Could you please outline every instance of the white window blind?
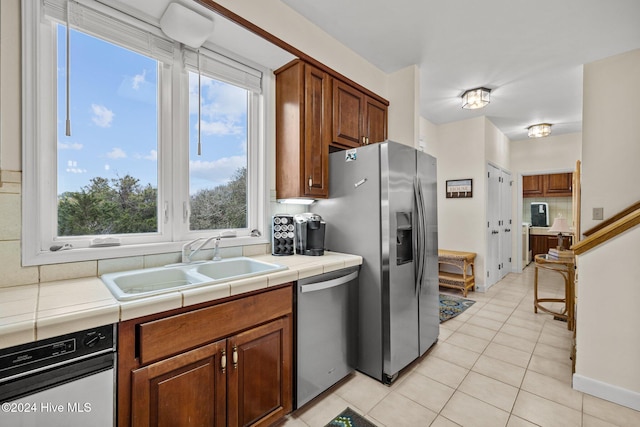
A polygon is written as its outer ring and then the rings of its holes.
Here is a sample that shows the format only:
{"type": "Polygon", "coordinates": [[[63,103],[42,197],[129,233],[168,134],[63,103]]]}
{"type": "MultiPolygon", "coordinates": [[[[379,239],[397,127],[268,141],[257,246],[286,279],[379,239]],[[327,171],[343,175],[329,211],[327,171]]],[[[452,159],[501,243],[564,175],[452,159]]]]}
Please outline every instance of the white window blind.
{"type": "MultiPolygon", "coordinates": [[[[262,72],[239,62],[233,59],[205,48],[200,48],[200,72],[226,82],[256,93],[262,93],[262,72]]],[[[183,58],[185,67],[191,71],[198,72],[198,52],[185,48],[183,50],[183,58]]]]}
{"type": "Polygon", "coordinates": [[[137,20],[133,20],[125,14],[101,4],[94,2],[79,3],[75,1],[61,0],[41,0],[43,5],[42,9],[45,19],[50,19],[66,25],[66,19],[67,5],[69,9],[69,23],[71,27],[126,47],[139,53],[161,61],[173,61],[173,41],[152,33],[160,31],[150,25],[146,25],[137,20]]]}

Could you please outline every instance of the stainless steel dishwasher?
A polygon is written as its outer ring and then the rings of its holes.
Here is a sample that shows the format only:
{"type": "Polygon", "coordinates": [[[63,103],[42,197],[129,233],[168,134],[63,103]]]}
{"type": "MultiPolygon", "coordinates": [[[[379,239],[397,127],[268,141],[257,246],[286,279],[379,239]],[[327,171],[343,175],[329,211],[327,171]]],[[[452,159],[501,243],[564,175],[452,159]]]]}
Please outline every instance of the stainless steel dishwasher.
{"type": "Polygon", "coordinates": [[[295,317],[296,352],[295,375],[296,381],[295,408],[299,408],[343,378],[354,370],[357,359],[357,341],[358,297],[358,277],[359,267],[351,267],[299,280],[297,283],[295,301],[296,312],[295,317]]]}
{"type": "Polygon", "coordinates": [[[107,325],[0,350],[0,426],[31,427],[39,426],[56,427],[89,426],[114,427],[115,414],[115,325],[107,325]]]}

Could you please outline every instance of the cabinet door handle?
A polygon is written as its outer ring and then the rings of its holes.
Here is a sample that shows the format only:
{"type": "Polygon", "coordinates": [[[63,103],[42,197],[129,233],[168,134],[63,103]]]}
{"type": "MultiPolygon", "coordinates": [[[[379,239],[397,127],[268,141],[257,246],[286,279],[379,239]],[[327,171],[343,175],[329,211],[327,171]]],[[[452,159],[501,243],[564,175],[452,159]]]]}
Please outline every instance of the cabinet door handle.
{"type": "Polygon", "coordinates": [[[226,351],[224,350],[222,350],[221,355],[221,361],[220,361],[222,373],[225,373],[226,369],[227,360],[226,359],[226,351]]]}
{"type": "Polygon", "coordinates": [[[309,177],[308,184],[309,182],[309,187],[312,187],[313,186],[313,182],[311,174],[309,177]]]}
{"type": "Polygon", "coordinates": [[[235,344],[233,347],[232,361],[233,360],[234,369],[237,369],[238,365],[238,356],[237,347],[235,344]]]}

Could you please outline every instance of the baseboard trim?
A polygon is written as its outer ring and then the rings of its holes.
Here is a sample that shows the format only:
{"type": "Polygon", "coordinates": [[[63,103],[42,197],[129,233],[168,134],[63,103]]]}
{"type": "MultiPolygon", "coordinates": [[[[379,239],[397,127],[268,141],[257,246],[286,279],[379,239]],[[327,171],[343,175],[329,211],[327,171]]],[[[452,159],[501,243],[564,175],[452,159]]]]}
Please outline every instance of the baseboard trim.
{"type": "Polygon", "coordinates": [[[575,390],[583,392],[638,411],[640,411],[640,393],[626,389],[597,380],[583,376],[579,374],[573,374],[573,387],[575,390]]]}

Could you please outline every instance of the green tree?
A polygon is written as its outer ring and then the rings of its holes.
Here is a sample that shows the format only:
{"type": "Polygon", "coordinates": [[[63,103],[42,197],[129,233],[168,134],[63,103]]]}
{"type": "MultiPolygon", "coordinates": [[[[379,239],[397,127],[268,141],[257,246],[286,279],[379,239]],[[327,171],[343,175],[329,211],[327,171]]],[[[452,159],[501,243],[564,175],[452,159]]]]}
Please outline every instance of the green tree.
{"type": "Polygon", "coordinates": [[[89,184],[77,192],[65,192],[58,199],[58,235],[65,236],[135,233],[153,232],[157,230],[157,190],[149,184],[144,187],[139,184],[139,180],[129,175],[109,180],[101,177],[92,178],[89,184]]]}
{"type": "MultiPolygon", "coordinates": [[[[122,234],[156,232],[158,228],[157,189],[149,184],[142,186],[137,179],[129,175],[112,179],[93,177],[90,183],[77,192],[66,192],[58,197],[58,235],[63,236],[122,234]]],[[[211,189],[205,189],[191,196],[191,230],[199,230],[234,228],[243,228],[247,226],[247,197],[246,186],[247,168],[239,168],[228,183],[211,189]]]]}
{"type": "Polygon", "coordinates": [[[234,228],[245,228],[247,225],[247,183],[246,185],[247,172],[247,168],[239,168],[228,183],[214,188],[201,190],[190,197],[190,205],[191,209],[190,224],[192,230],[200,230],[234,228]]]}

